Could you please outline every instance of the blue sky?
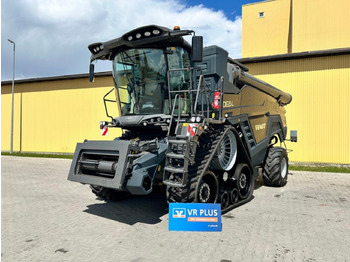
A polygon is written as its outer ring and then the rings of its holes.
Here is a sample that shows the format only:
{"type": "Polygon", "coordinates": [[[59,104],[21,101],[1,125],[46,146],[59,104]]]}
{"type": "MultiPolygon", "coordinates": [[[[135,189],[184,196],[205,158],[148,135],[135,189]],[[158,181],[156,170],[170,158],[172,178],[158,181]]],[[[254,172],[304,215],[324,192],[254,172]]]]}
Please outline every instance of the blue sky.
{"type": "MultiPolygon", "coordinates": [[[[7,41],[8,37],[16,43],[16,70],[15,79],[21,79],[87,73],[90,54],[87,48],[89,44],[96,42],[103,42],[118,37],[128,31],[143,25],[156,24],[171,28],[175,25],[179,25],[184,29],[192,29],[204,37],[204,45],[217,45],[226,49],[232,58],[241,58],[241,50],[242,20],[241,15],[242,5],[259,1],[253,0],[127,0],[12,0],[2,1],[1,10],[1,80],[12,80],[12,45],[7,41]]],[[[96,71],[111,71],[111,65],[107,61],[96,64],[96,71]]]]}
{"type": "Polygon", "coordinates": [[[237,16],[242,16],[242,10],[241,6],[250,3],[260,2],[263,0],[183,0],[183,2],[187,4],[192,6],[201,4],[207,7],[216,11],[220,11],[219,10],[223,11],[226,17],[233,20],[237,16]]]}

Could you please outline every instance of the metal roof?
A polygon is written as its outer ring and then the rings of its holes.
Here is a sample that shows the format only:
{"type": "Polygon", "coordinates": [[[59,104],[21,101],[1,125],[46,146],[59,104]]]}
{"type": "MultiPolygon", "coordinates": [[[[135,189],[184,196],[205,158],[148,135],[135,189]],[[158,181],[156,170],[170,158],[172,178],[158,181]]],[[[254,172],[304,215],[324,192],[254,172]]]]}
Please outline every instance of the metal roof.
{"type": "MultiPolygon", "coordinates": [[[[256,63],[277,61],[284,60],[288,60],[308,58],[314,57],[331,56],[335,56],[339,55],[350,54],[350,48],[344,48],[324,50],[294,53],[281,54],[275,55],[254,57],[234,59],[236,61],[243,64],[256,63]]],[[[48,81],[65,80],[83,78],[88,78],[90,74],[86,73],[84,74],[79,74],[58,76],[23,79],[15,79],[15,83],[19,84],[20,83],[24,83],[39,82],[48,81]]],[[[112,76],[111,70],[106,72],[101,72],[95,73],[95,77],[112,76]]],[[[7,80],[5,81],[1,81],[1,85],[11,84],[13,80],[7,80]]]]}
{"type": "Polygon", "coordinates": [[[330,56],[335,56],[339,55],[350,54],[350,47],[348,48],[344,48],[334,49],[315,51],[311,51],[295,53],[280,54],[276,55],[265,56],[253,57],[236,59],[236,62],[237,61],[243,64],[250,63],[270,62],[275,61],[286,60],[299,59],[315,57],[330,56]]]}
{"type": "MultiPolygon", "coordinates": [[[[61,76],[45,77],[36,78],[22,79],[15,79],[15,82],[16,84],[23,83],[40,82],[47,81],[66,80],[84,78],[88,78],[89,76],[88,72],[83,74],[65,75],[61,76]]],[[[112,76],[112,72],[110,71],[106,71],[108,72],[99,72],[95,73],[95,77],[110,76],[112,76]]],[[[1,85],[11,84],[12,82],[12,80],[8,80],[4,81],[1,81],[1,85]]]]}

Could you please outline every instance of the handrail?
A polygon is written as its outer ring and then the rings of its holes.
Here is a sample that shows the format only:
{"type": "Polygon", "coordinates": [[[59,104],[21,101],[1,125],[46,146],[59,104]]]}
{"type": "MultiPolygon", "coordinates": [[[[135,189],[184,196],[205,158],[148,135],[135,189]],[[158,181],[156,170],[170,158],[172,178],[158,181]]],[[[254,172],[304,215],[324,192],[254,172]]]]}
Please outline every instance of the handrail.
{"type": "Polygon", "coordinates": [[[103,99],[105,108],[106,116],[112,119],[113,122],[113,117],[109,115],[107,107],[106,102],[111,102],[115,103],[118,101],[114,100],[110,100],[105,98],[114,90],[114,86],[109,92],[104,95],[103,99]]]}
{"type": "Polygon", "coordinates": [[[200,75],[198,84],[197,89],[196,98],[194,108],[194,112],[197,116],[198,113],[197,112],[197,107],[199,94],[202,78],[203,80],[203,75],[200,75]]]}
{"type": "Polygon", "coordinates": [[[169,138],[172,123],[174,114],[175,107],[177,98],[179,97],[179,94],[176,94],[174,99],[174,103],[172,108],[170,121],[167,135],[169,138]]]}
{"type": "Polygon", "coordinates": [[[219,115],[219,119],[220,121],[223,113],[223,95],[224,91],[223,93],[224,87],[224,78],[225,77],[221,76],[220,81],[220,85],[218,89],[220,90],[220,106],[219,115]]]}
{"type": "MultiPolygon", "coordinates": [[[[207,90],[206,82],[204,80],[203,84],[204,82],[204,91],[207,104],[207,110],[206,108],[207,118],[209,118],[209,109],[210,103],[208,95],[207,90]]],[[[204,114],[204,106],[202,101],[202,114],[204,114]]],[[[203,99],[202,100],[203,102],[203,99]]]]}
{"type": "MultiPolygon", "coordinates": [[[[202,72],[202,68],[187,67],[189,68],[168,69],[167,76],[169,95],[171,103],[174,103],[172,113],[172,120],[175,109],[175,105],[178,99],[180,104],[182,101],[180,94],[184,93],[188,93],[190,97],[189,98],[191,102],[190,113],[191,115],[195,114],[196,115],[200,115],[204,117],[209,118],[210,112],[210,99],[208,95],[207,84],[206,86],[205,78],[202,72]],[[192,81],[194,81],[192,73],[190,73],[190,77],[189,81],[190,85],[186,90],[172,90],[170,83],[170,76],[171,72],[184,71],[190,71],[194,72],[195,69],[200,71],[199,79],[198,81],[197,90],[193,90],[193,85],[192,81]],[[199,111],[198,108],[199,98],[201,95],[201,104],[199,105],[201,109],[199,111]],[[176,99],[171,99],[171,94],[176,94],[176,99]],[[195,95],[195,101],[193,106],[192,102],[193,100],[193,95],[195,95]],[[204,101],[206,102],[207,107],[205,110],[204,101]]],[[[178,119],[181,114],[179,106],[178,119]]],[[[222,96],[221,99],[222,102],[222,96]]]]}
{"type": "MultiPolygon", "coordinates": [[[[201,94],[201,113],[204,117],[204,107],[203,94],[203,90],[199,87],[201,87],[203,83],[205,97],[207,104],[208,105],[209,105],[209,97],[208,97],[206,84],[204,80],[204,76],[202,75],[200,75],[198,85],[196,92],[197,92],[196,97],[194,109],[194,113],[197,115],[199,114],[197,111],[197,107],[199,95],[200,92],[201,94]]],[[[206,112],[207,118],[209,118],[209,111],[207,106],[207,108],[206,112]]]]}

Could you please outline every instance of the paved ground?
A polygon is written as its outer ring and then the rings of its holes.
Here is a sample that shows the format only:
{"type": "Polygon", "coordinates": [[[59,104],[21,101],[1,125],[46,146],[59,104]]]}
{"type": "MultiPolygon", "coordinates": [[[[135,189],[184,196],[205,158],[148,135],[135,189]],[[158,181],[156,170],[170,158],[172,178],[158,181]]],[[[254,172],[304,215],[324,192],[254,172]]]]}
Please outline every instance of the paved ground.
{"type": "Polygon", "coordinates": [[[350,174],[315,173],[307,172],[291,172],[286,188],[277,188],[259,187],[254,193],[255,198],[247,204],[233,210],[223,216],[223,231],[214,233],[196,232],[168,232],[167,206],[164,195],[160,192],[144,197],[137,197],[118,202],[106,202],[96,199],[88,187],[66,180],[71,160],[26,158],[2,156],[1,173],[2,216],[1,221],[2,244],[1,261],[165,261],[345,261],[350,260],[350,174]]]}

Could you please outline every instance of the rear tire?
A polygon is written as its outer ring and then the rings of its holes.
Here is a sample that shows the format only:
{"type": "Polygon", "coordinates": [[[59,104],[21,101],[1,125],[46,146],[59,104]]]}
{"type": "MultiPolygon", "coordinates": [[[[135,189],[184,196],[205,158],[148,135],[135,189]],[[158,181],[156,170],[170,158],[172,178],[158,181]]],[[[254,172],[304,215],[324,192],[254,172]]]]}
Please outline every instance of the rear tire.
{"type": "Polygon", "coordinates": [[[287,153],[285,149],[280,147],[270,147],[265,163],[263,170],[263,180],[265,185],[273,187],[282,187],[287,184],[288,174],[288,157],[287,153]]]}

